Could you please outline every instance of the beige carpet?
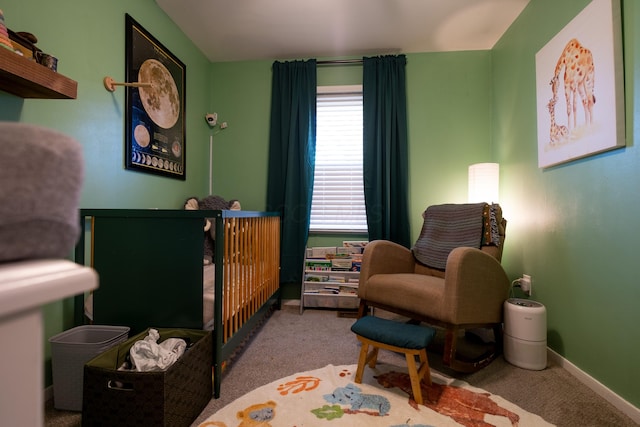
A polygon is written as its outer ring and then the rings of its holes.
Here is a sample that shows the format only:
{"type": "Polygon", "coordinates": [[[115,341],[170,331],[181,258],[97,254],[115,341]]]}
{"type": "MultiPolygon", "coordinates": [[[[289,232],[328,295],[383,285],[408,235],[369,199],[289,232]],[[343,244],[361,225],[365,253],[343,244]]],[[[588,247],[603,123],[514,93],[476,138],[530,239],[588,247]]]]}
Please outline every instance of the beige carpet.
{"type": "Polygon", "coordinates": [[[501,397],[471,386],[465,382],[432,372],[432,385],[422,384],[422,392],[425,398],[424,405],[418,405],[410,396],[411,389],[409,377],[405,368],[386,364],[379,364],[373,369],[366,367],[362,383],[354,383],[356,365],[328,366],[315,370],[292,375],[258,388],[234,401],[201,423],[199,427],[227,427],[240,425],[284,427],[325,425],[330,426],[385,426],[443,426],[487,427],[496,426],[543,426],[552,426],[537,415],[528,412],[501,397]]]}

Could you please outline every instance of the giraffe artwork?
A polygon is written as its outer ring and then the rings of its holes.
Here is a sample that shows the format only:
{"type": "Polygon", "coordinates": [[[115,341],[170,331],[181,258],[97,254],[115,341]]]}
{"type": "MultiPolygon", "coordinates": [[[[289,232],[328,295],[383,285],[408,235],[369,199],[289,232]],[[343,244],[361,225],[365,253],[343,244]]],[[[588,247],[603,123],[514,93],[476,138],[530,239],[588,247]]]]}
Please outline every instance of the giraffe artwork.
{"type": "Polygon", "coordinates": [[[558,125],[555,120],[555,105],[558,99],[554,97],[549,102],[547,105],[550,116],[550,143],[554,144],[565,141],[568,137],[569,132],[567,127],[563,125],[558,125]]]}
{"type": "MultiPolygon", "coordinates": [[[[550,82],[553,96],[552,98],[554,106],[557,101],[557,97],[559,78],[562,71],[564,68],[564,93],[566,102],[567,128],[569,132],[577,127],[578,96],[580,98],[584,112],[584,125],[591,125],[593,122],[593,108],[596,101],[594,93],[594,86],[595,82],[594,78],[595,70],[592,52],[581,44],[577,39],[573,38],[568,42],[560,55],[555,68],[553,77],[550,82]]],[[[549,111],[552,112],[550,107],[549,111]]]]}
{"type": "Polygon", "coordinates": [[[542,168],[550,167],[625,146],[624,75],[622,48],[622,29],[620,0],[590,0],[568,23],[537,51],[535,57],[538,166],[542,168]]]}
{"type": "Polygon", "coordinates": [[[555,35],[536,52],[536,105],[538,156],[538,167],[547,168],[625,146],[624,71],[622,60],[622,26],[619,0],[592,0],[555,35]]]}

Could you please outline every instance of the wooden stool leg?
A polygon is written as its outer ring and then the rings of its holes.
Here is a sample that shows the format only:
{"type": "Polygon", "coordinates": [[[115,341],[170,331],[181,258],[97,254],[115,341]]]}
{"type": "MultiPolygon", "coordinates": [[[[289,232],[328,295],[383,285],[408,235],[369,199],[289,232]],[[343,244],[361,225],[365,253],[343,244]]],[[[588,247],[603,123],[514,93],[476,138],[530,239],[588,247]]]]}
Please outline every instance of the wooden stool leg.
{"type": "Polygon", "coordinates": [[[419,357],[420,359],[421,365],[418,372],[418,376],[420,380],[424,380],[427,385],[432,385],[430,373],[430,369],[427,356],[426,349],[422,349],[419,353],[419,357]]]}
{"type": "Polygon", "coordinates": [[[377,361],[378,354],[379,348],[375,346],[371,346],[373,347],[371,352],[368,356],[367,359],[368,365],[371,369],[375,368],[377,361]]]}
{"type": "Polygon", "coordinates": [[[355,383],[361,383],[363,374],[367,359],[367,355],[369,344],[361,340],[361,348],[358,361],[358,365],[355,378],[355,383]]]}
{"type": "Polygon", "coordinates": [[[411,352],[405,352],[405,355],[409,374],[412,387],[413,396],[414,400],[417,404],[423,404],[423,402],[420,384],[421,379],[418,374],[418,371],[416,367],[415,357],[415,353],[411,352]]]}

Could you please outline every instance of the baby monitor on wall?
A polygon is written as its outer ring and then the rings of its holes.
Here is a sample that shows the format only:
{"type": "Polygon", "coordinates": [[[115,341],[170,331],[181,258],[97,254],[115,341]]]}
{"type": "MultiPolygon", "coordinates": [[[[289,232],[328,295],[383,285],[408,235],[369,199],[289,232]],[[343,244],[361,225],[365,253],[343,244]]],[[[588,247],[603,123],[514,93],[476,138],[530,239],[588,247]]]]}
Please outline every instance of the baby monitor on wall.
{"type": "Polygon", "coordinates": [[[207,113],[205,116],[205,118],[209,126],[212,127],[216,125],[217,123],[217,113],[207,113]]]}

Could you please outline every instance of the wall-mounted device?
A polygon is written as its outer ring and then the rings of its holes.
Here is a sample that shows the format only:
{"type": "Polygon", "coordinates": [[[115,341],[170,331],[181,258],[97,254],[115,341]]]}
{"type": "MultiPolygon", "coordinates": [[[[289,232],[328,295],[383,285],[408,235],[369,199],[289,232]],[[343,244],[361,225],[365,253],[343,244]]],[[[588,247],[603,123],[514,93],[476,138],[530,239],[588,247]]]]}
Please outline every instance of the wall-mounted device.
{"type": "Polygon", "coordinates": [[[217,113],[213,112],[215,113],[208,113],[205,115],[205,119],[209,126],[212,127],[216,126],[218,117],[217,113]]]}

